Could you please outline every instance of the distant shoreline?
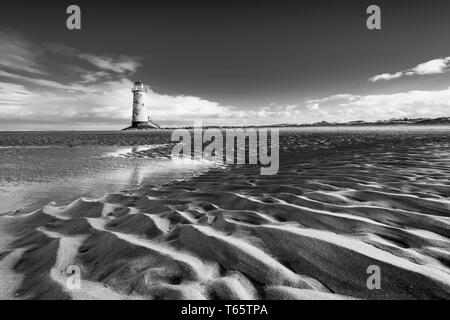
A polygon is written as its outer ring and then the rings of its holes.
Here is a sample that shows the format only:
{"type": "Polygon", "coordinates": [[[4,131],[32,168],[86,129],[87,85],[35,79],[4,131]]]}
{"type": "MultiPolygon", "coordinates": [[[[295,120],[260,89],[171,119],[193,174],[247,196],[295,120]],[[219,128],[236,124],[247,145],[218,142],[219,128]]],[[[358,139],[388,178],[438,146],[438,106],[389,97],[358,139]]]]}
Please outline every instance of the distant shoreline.
{"type": "MultiPolygon", "coordinates": [[[[220,129],[227,129],[250,128],[331,128],[340,127],[347,128],[370,127],[439,127],[446,126],[450,127],[450,123],[438,124],[440,123],[432,124],[373,124],[370,123],[366,124],[357,124],[349,125],[351,124],[319,125],[310,124],[304,125],[265,125],[251,126],[253,125],[245,126],[202,126],[202,129],[211,129],[215,128],[220,129]]],[[[188,126],[184,127],[162,127],[161,130],[189,129],[194,129],[194,126],[188,126]]]]}
{"type": "MultiPolygon", "coordinates": [[[[450,128],[450,124],[394,124],[376,125],[372,124],[360,125],[351,125],[342,124],[338,125],[288,125],[284,126],[276,125],[246,126],[202,126],[202,130],[209,129],[246,129],[253,128],[260,129],[267,128],[290,129],[321,129],[344,128],[353,128],[351,129],[366,128],[368,129],[373,128],[411,128],[415,127],[420,128],[450,128]]],[[[5,133],[56,133],[60,132],[69,133],[87,133],[91,132],[106,133],[123,133],[124,135],[136,133],[140,133],[164,131],[170,131],[178,129],[194,130],[193,126],[188,127],[163,127],[160,129],[134,130],[124,131],[120,129],[114,130],[40,130],[0,130],[0,134],[5,133]]]]}
{"type": "MultiPolygon", "coordinates": [[[[226,126],[210,125],[203,125],[201,129],[208,129],[212,128],[223,129],[252,128],[335,128],[339,127],[344,128],[348,127],[352,128],[363,127],[425,127],[450,126],[450,117],[443,117],[439,118],[431,119],[426,118],[412,119],[407,118],[403,119],[371,122],[359,121],[346,122],[344,123],[320,122],[308,124],[290,124],[286,123],[282,124],[254,125],[230,125],[226,126]]],[[[121,132],[123,129],[111,130],[0,130],[0,133],[7,132],[121,132]]],[[[166,130],[186,129],[190,130],[194,129],[194,126],[161,126],[161,129],[132,130],[126,131],[127,133],[134,132],[146,132],[166,130]]]]}
{"type": "MultiPolygon", "coordinates": [[[[312,123],[308,124],[298,124],[286,123],[267,125],[255,125],[233,126],[203,126],[203,128],[274,128],[278,128],[317,127],[356,127],[365,126],[363,127],[372,126],[417,126],[440,125],[450,125],[450,117],[441,117],[432,119],[430,118],[423,118],[411,119],[407,118],[399,119],[395,119],[383,121],[379,120],[374,122],[360,121],[354,121],[342,123],[321,121],[321,122],[312,123]]],[[[188,129],[193,129],[193,126],[187,126],[183,127],[161,127],[167,129],[177,129],[181,128],[188,129]]]]}

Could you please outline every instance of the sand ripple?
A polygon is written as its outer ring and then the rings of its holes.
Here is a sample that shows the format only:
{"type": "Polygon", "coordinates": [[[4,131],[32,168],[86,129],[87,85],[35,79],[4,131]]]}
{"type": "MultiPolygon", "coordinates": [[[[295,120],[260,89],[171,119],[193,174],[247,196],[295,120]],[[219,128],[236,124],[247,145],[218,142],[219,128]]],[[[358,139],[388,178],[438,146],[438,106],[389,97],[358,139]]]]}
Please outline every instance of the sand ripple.
{"type": "Polygon", "coordinates": [[[11,224],[9,229],[16,238],[0,258],[14,252],[15,263],[11,271],[23,277],[15,296],[21,298],[62,299],[129,298],[174,299],[450,299],[450,148],[447,135],[377,135],[357,134],[318,136],[289,134],[282,137],[280,173],[274,176],[261,176],[256,166],[238,166],[214,170],[186,181],[179,181],[162,186],[109,195],[99,199],[79,199],[66,206],[49,205],[28,215],[3,218],[11,224]],[[65,287],[66,269],[71,264],[81,266],[83,287],[76,292],[65,287]],[[367,268],[373,265],[379,266],[381,271],[381,290],[367,289],[367,268]]]}

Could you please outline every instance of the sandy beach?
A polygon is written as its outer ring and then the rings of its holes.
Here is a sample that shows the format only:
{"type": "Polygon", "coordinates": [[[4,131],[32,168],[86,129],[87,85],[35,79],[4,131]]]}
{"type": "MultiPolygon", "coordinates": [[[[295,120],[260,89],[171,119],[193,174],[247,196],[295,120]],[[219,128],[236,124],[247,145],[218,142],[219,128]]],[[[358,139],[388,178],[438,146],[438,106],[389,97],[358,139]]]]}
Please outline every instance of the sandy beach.
{"type": "MultiPolygon", "coordinates": [[[[262,177],[258,166],[247,165],[216,167],[191,177],[119,192],[113,192],[97,198],[80,197],[64,205],[51,203],[26,213],[16,212],[0,216],[0,298],[5,299],[357,299],[450,299],[450,129],[418,130],[340,130],[287,130],[280,132],[280,167],[277,175],[262,177]],[[81,269],[81,287],[73,291],[67,287],[68,267],[75,265],[81,269]],[[381,272],[381,288],[370,290],[367,285],[369,266],[378,266],[381,272]]],[[[133,157],[155,157],[155,150],[134,152],[133,157]]],[[[167,156],[170,147],[160,149],[161,156],[167,156]]],[[[167,138],[157,137],[157,143],[165,143],[167,138]]],[[[143,142],[149,143],[145,136],[140,136],[143,142]]]]}

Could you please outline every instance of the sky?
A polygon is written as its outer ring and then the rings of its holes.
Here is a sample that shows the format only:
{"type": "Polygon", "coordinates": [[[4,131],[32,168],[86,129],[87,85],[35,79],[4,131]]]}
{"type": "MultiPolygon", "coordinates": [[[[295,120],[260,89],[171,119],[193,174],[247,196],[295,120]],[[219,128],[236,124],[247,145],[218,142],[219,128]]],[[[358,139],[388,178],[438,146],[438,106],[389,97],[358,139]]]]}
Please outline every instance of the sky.
{"type": "Polygon", "coordinates": [[[139,79],[148,87],[146,102],[152,120],[163,126],[192,126],[196,120],[206,125],[234,125],[292,123],[309,123],[321,121],[340,122],[363,120],[369,121],[408,117],[412,118],[450,116],[450,40],[450,2],[446,1],[376,1],[354,0],[330,1],[160,1],[44,1],[26,3],[2,1],[0,5],[0,130],[116,130],[128,126],[131,121],[132,96],[131,89],[133,82],[139,79]],[[81,30],[68,30],[66,26],[66,7],[76,3],[81,9],[81,30]],[[377,4],[381,9],[381,30],[370,30],[366,28],[367,6],[377,4]]]}

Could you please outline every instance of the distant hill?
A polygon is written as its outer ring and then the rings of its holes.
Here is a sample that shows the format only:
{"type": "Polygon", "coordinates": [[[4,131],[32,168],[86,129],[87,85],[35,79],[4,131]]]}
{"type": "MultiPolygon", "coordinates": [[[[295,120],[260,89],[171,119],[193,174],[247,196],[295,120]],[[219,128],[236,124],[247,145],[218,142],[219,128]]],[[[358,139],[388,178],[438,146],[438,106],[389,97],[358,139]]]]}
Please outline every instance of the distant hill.
{"type": "Polygon", "coordinates": [[[405,118],[399,119],[381,120],[373,122],[360,120],[340,123],[323,121],[309,124],[282,124],[272,125],[269,127],[306,127],[339,126],[375,126],[398,125],[433,125],[450,124],[450,117],[442,117],[433,119],[427,118],[414,118],[416,119],[405,118]]]}
{"type": "Polygon", "coordinates": [[[442,118],[430,119],[426,119],[415,122],[415,124],[450,124],[450,117],[440,117],[442,118]]]}

